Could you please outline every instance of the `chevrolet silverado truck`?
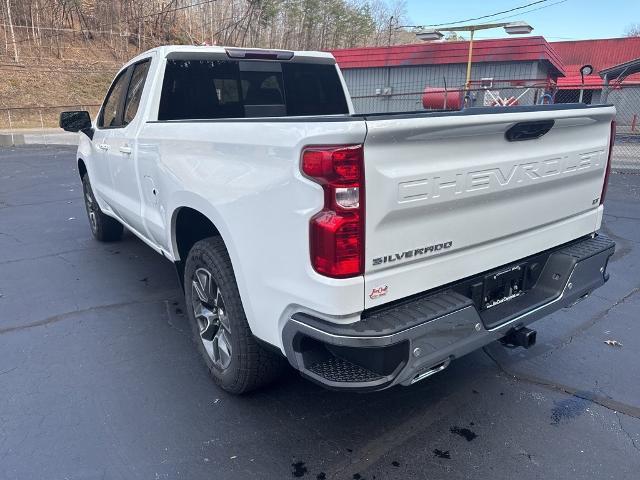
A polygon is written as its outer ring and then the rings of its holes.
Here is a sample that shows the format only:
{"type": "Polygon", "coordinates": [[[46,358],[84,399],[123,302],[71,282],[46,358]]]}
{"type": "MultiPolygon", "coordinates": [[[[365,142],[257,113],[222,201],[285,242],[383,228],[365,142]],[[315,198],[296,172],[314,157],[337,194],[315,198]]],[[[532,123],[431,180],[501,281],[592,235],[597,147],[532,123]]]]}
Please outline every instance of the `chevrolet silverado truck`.
{"type": "Polygon", "coordinates": [[[615,125],[613,106],[567,104],[374,114],[356,114],[339,68],[329,53],[213,47],[165,46],[142,53],[118,72],[95,119],[85,111],[63,112],[59,123],[64,130],[80,132],[77,161],[91,232],[98,241],[118,241],[125,227],[177,267],[196,344],[215,382],[228,391],[239,394],[268,383],[288,363],[309,379],[334,390],[371,391],[418,382],[447,367],[451,361],[498,339],[510,347],[534,345],[537,333],[527,326],[543,316],[582,300],[608,280],[607,265],[615,244],[600,233],[615,125]]]}

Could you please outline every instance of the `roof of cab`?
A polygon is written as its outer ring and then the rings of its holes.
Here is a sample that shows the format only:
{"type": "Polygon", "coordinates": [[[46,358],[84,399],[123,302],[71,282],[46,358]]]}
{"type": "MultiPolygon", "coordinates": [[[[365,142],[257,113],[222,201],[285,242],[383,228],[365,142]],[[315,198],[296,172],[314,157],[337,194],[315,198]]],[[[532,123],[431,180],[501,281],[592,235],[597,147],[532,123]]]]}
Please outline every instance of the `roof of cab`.
{"type": "Polygon", "coordinates": [[[270,51],[279,52],[293,52],[294,57],[318,58],[327,59],[334,59],[333,55],[329,52],[313,51],[294,51],[282,49],[271,49],[249,48],[236,47],[214,46],[177,45],[166,45],[151,50],[151,51],[156,50],[160,51],[162,55],[166,57],[173,53],[203,53],[226,54],[227,48],[232,48],[238,50],[246,50],[252,52],[266,52],[270,51]]]}
{"type": "Polygon", "coordinates": [[[225,55],[226,57],[227,48],[239,50],[245,50],[253,52],[293,52],[293,61],[303,59],[307,59],[312,62],[315,59],[323,63],[336,64],[335,58],[330,52],[314,51],[296,51],[276,49],[242,48],[235,47],[213,46],[179,45],[166,45],[153,48],[139,54],[127,62],[121,67],[120,71],[139,61],[149,57],[153,52],[158,52],[159,56],[166,58],[175,54],[179,55],[183,54],[187,55],[192,53],[200,55],[204,54],[225,55]]]}

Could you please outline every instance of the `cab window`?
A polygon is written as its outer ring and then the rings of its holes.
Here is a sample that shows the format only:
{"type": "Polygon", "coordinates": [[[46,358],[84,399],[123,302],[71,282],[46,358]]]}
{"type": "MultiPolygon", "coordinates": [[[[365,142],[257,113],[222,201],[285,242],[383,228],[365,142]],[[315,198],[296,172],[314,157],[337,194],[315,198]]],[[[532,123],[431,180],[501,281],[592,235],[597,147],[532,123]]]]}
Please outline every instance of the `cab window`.
{"type": "Polygon", "coordinates": [[[150,64],[150,60],[145,60],[145,61],[135,64],[130,80],[124,108],[123,126],[125,126],[131,122],[137,113],[150,64]]]}
{"type": "Polygon", "coordinates": [[[344,91],[335,65],[265,61],[244,61],[208,59],[167,59],[157,120],[215,119],[347,114],[349,113],[344,91]]]}
{"type": "Polygon", "coordinates": [[[125,95],[129,69],[126,69],[119,74],[112,85],[103,104],[98,122],[98,128],[112,128],[122,126],[122,119],[123,97],[125,95]]]}

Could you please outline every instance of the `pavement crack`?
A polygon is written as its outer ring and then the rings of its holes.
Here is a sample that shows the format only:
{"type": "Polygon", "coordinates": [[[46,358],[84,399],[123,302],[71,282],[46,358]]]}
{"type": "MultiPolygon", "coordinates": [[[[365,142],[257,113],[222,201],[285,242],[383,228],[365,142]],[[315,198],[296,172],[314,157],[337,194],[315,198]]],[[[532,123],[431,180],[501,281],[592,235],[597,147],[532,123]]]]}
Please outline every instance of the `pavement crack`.
{"type": "Polygon", "coordinates": [[[16,243],[23,244],[24,242],[16,236],[12,234],[4,232],[0,232],[0,235],[2,235],[14,240],[16,243]]]}
{"type": "Polygon", "coordinates": [[[572,342],[574,338],[592,327],[606,316],[615,308],[619,305],[624,303],[629,299],[640,292],[640,287],[635,287],[625,295],[614,302],[605,309],[594,315],[590,320],[576,328],[571,334],[568,340],[566,340],[557,345],[554,349],[558,349],[568,345],[572,342]]]}
{"type": "Polygon", "coordinates": [[[136,304],[155,303],[162,300],[158,299],[148,299],[146,300],[140,300],[103,305],[82,309],[78,309],[71,311],[54,315],[38,321],[22,325],[3,328],[0,329],[0,335],[17,331],[25,330],[42,326],[48,325],[59,322],[80,314],[94,312],[104,311],[108,310],[136,304]]]}
{"type": "Polygon", "coordinates": [[[73,267],[75,267],[75,264],[66,258],[65,259],[64,254],[56,254],[55,257],[58,258],[73,267]]]}
{"type": "Polygon", "coordinates": [[[6,265],[19,262],[37,260],[56,257],[69,263],[62,255],[90,250],[94,247],[89,247],[87,248],[80,248],[59,252],[48,254],[32,257],[17,258],[0,262],[0,265],[6,265]]]}
{"type": "MultiPolygon", "coordinates": [[[[75,197],[54,200],[38,202],[28,203],[12,203],[4,202],[0,203],[0,210],[15,208],[46,205],[83,199],[81,196],[73,196],[75,197]]],[[[15,193],[14,191],[10,193],[15,193]]]]}
{"type": "Polygon", "coordinates": [[[631,435],[624,427],[619,412],[615,412],[616,418],[617,416],[619,426],[621,431],[628,437],[631,442],[632,445],[636,450],[640,451],[640,447],[636,442],[636,441],[631,435]]]}
{"type": "Polygon", "coordinates": [[[487,347],[483,347],[484,352],[496,365],[503,374],[518,381],[531,384],[562,393],[594,403],[615,413],[620,412],[633,418],[640,419],[640,407],[626,404],[609,397],[598,395],[592,392],[582,390],[566,385],[531,375],[526,375],[515,373],[504,366],[488,351],[487,347]]]}
{"type": "Polygon", "coordinates": [[[0,372],[0,375],[3,375],[11,372],[17,369],[19,367],[17,366],[13,367],[13,368],[0,372]]]}
{"type": "MultiPolygon", "coordinates": [[[[546,356],[561,348],[565,347],[572,343],[579,335],[593,327],[601,320],[607,316],[613,309],[629,300],[633,296],[640,292],[640,286],[635,286],[628,293],[611,304],[606,308],[595,313],[589,317],[584,321],[567,333],[567,337],[546,342],[545,345],[538,346],[535,353],[532,353],[532,356],[546,356]]],[[[593,296],[609,302],[609,299],[601,296],[597,293],[592,293],[593,296]]]]}

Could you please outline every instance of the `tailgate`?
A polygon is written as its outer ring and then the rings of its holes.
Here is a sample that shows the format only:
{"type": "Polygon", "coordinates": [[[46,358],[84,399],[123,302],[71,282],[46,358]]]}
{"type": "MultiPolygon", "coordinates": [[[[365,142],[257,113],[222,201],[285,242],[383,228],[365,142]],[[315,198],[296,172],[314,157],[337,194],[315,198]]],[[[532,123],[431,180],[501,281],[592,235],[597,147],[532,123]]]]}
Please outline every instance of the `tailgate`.
{"type": "Polygon", "coordinates": [[[364,144],[366,193],[365,304],[367,308],[453,282],[516,260],[593,232],[599,227],[602,211],[600,200],[607,159],[611,122],[616,111],[612,106],[582,107],[556,105],[500,109],[469,109],[463,112],[367,117],[368,133],[364,144]],[[518,136],[531,139],[508,141],[505,135],[509,129],[518,136]]]}

